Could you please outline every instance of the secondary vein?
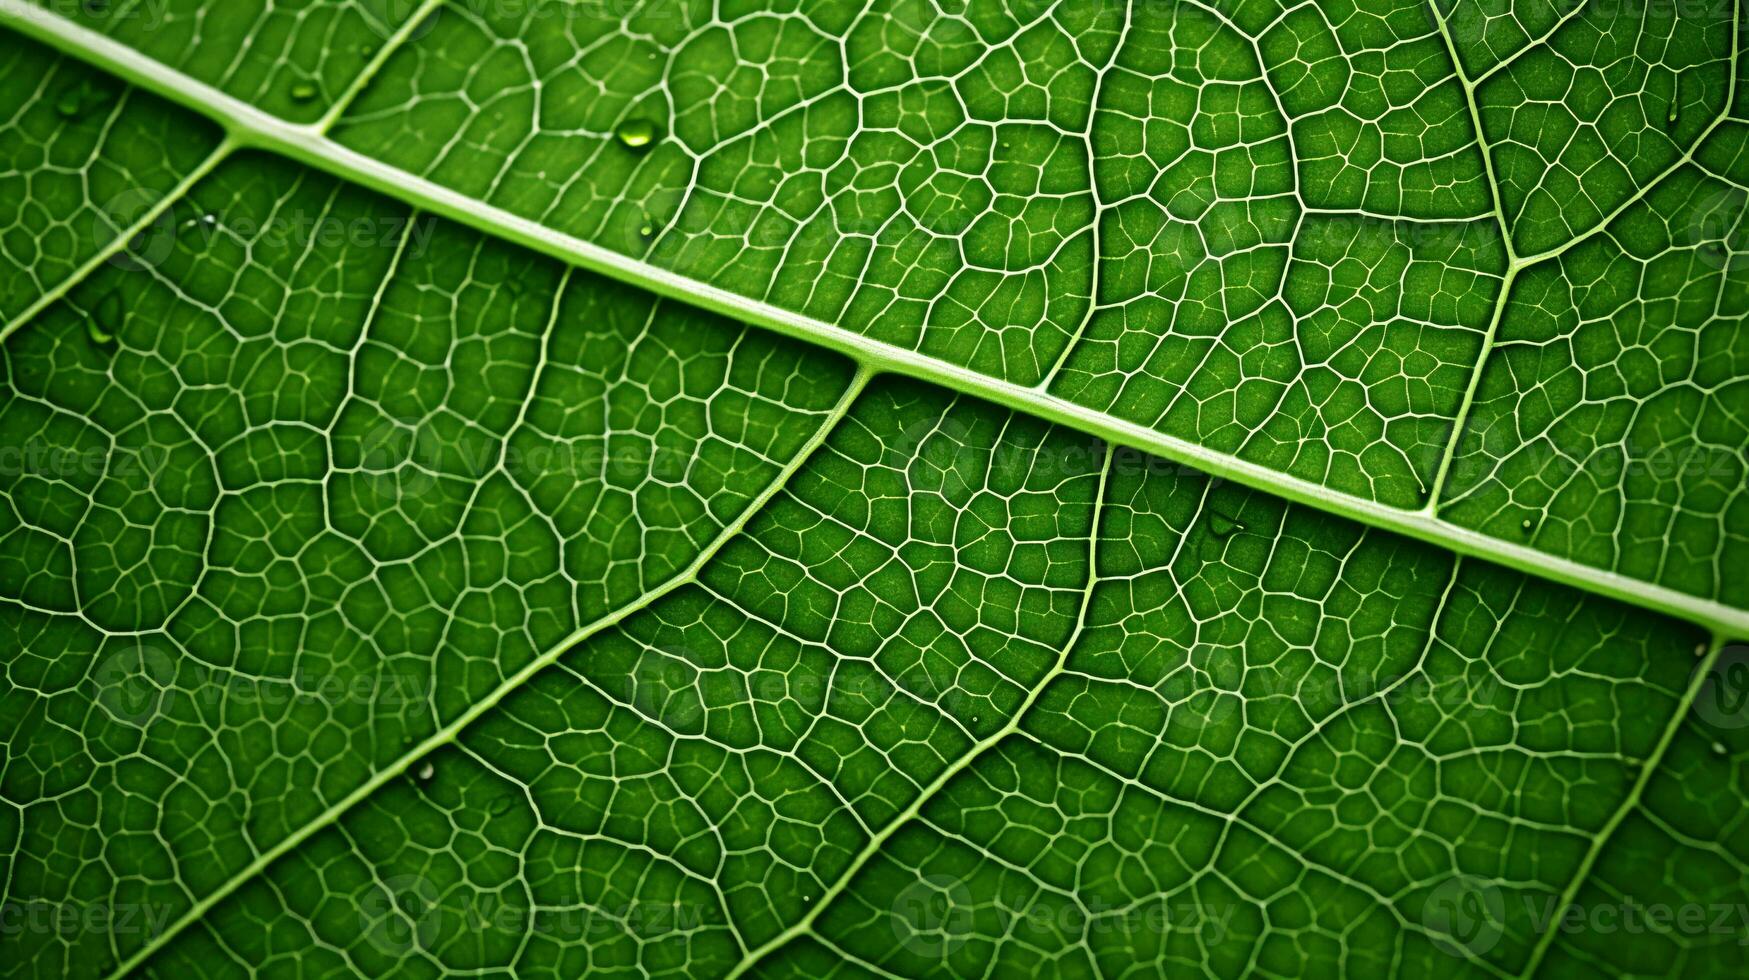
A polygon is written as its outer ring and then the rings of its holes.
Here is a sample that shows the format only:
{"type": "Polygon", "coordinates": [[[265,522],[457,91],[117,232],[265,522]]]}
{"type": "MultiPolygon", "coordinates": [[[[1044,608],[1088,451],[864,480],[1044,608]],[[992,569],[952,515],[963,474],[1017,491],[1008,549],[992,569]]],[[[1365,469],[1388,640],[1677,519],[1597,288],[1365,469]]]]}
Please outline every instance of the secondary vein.
{"type": "Polygon", "coordinates": [[[277,154],[500,239],[663,296],[846,355],[871,372],[902,374],[1148,452],[1288,500],[1615,600],[1686,620],[1713,632],[1749,636],[1749,611],[1446,522],[1425,510],[1407,510],[1337,490],[1122,419],[1031,387],[1017,384],[704,283],[558,231],[364,155],[331,140],[315,126],[288,123],[179,72],[122,43],[23,0],[0,0],[0,23],[214,120],[240,145],[277,154]]]}
{"type": "Polygon", "coordinates": [[[1098,581],[1097,552],[1106,487],[1112,464],[1114,446],[1108,442],[1100,470],[1089,534],[1088,557],[1088,576],[1076,621],[1055,663],[1034,685],[1006,723],[1000,728],[975,744],[922,788],[907,807],[892,818],[885,827],[869,839],[832,886],[821,895],[807,914],[795,924],[750,952],[723,979],[736,980],[768,955],[801,936],[811,934],[818,918],[838,896],[846,890],[857,874],[898,830],[909,824],[945,786],[990,749],[1017,731],[1026,715],[1049,684],[1064,671],[1070,654],[1084,629],[1093,594],[1098,581]]]}
{"type": "Polygon", "coordinates": [[[780,492],[835,429],[873,374],[866,369],[859,370],[830,412],[774,479],[679,573],[617,609],[581,627],[518,670],[487,695],[301,827],[265,851],[207,895],[122,963],[109,976],[114,980],[127,976],[238,888],[319,831],[326,828],[422,758],[454,741],[467,727],[542,670],[551,665],[578,644],[620,622],[694,580],[703,567],[780,492]]]}

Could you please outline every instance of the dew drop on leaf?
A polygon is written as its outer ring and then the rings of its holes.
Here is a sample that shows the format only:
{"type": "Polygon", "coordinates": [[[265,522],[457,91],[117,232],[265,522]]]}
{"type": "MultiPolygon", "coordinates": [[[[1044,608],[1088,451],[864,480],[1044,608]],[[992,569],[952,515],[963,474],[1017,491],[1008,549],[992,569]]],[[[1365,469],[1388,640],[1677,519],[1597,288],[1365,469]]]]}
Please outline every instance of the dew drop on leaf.
{"type": "Polygon", "coordinates": [[[1526,518],[1521,523],[1521,530],[1528,533],[1534,529],[1535,523],[1532,519],[1526,518]]]}
{"type": "Polygon", "coordinates": [[[512,809],[513,801],[511,797],[506,795],[497,797],[490,803],[488,809],[490,814],[494,816],[501,816],[507,813],[512,809]]]}
{"type": "Polygon", "coordinates": [[[290,97],[294,102],[307,103],[316,99],[320,91],[316,83],[311,80],[304,79],[296,82],[291,86],[289,93],[290,97]]]}
{"type": "Polygon", "coordinates": [[[1244,529],[1244,525],[1240,522],[1218,512],[1212,512],[1210,518],[1209,525],[1211,533],[1220,538],[1228,537],[1244,529]]]}
{"type": "Polygon", "coordinates": [[[1724,756],[1727,752],[1726,746],[1719,742],[1712,742],[1711,748],[1714,754],[1724,756]]]}
{"type": "Polygon", "coordinates": [[[659,137],[659,130],[655,123],[648,119],[640,118],[630,118],[621,122],[615,129],[615,136],[622,145],[629,149],[640,151],[647,150],[659,137]]]}
{"type": "Polygon", "coordinates": [[[433,776],[435,771],[434,766],[431,762],[426,762],[421,765],[416,774],[417,778],[421,781],[429,781],[433,776]]]}
{"type": "Polygon", "coordinates": [[[125,319],[125,312],[121,295],[117,292],[111,292],[100,299],[87,323],[88,334],[93,342],[103,344],[113,342],[125,319]]]}
{"type": "Polygon", "coordinates": [[[86,80],[67,87],[60,95],[55,104],[55,111],[61,118],[71,121],[76,121],[109,104],[115,98],[115,92],[86,80]]]}
{"type": "Polygon", "coordinates": [[[77,87],[72,87],[62,93],[56,103],[56,111],[63,119],[75,119],[82,115],[83,109],[83,100],[77,87]]]}

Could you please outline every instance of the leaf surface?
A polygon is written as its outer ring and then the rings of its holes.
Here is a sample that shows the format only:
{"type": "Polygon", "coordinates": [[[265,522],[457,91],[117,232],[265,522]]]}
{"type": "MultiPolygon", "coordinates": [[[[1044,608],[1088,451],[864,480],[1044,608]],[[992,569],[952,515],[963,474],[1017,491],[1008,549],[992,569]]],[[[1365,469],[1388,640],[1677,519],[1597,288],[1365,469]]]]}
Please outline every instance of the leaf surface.
{"type": "Polygon", "coordinates": [[[1631,11],[1593,4],[1488,15],[1469,4],[824,5],[153,2],[39,6],[0,0],[4,153],[0,379],[0,630],[8,649],[0,709],[5,975],[1128,975],[1739,975],[1745,881],[1743,683],[1746,401],[1737,9],[1631,11]],[[1670,908],[1670,923],[1620,934],[1635,905],[1670,908]]]}

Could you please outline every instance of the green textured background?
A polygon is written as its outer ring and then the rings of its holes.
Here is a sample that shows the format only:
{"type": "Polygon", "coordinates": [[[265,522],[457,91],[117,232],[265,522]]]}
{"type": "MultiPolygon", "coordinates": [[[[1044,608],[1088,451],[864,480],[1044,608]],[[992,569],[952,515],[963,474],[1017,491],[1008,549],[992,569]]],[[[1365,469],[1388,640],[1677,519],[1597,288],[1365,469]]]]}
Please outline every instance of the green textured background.
{"type": "Polygon", "coordinates": [[[732,2],[508,0],[0,0],[0,977],[534,977],[1745,976],[1749,962],[1749,596],[1749,119],[1739,2],[1394,0],[732,2]]]}

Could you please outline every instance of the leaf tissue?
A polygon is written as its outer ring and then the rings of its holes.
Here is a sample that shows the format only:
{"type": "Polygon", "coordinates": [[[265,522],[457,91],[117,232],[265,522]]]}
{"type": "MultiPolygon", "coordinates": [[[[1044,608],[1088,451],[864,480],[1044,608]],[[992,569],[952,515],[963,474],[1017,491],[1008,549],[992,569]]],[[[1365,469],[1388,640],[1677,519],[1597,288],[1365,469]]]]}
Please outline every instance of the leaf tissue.
{"type": "Polygon", "coordinates": [[[0,0],[0,977],[1740,977],[1749,967],[1749,82],[1741,0],[0,0]]]}

